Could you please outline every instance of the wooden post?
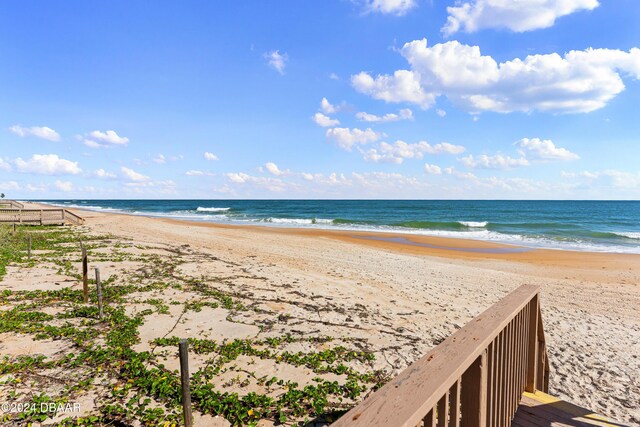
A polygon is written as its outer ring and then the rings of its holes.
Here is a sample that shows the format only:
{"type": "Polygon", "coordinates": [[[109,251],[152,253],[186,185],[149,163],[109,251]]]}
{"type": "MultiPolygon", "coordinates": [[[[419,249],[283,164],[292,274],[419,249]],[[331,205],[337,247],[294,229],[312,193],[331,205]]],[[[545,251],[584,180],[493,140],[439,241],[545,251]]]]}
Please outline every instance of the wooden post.
{"type": "Polygon", "coordinates": [[[30,261],[31,257],[32,239],[31,235],[30,234],[28,237],[28,258],[30,261]]]}
{"type": "Polygon", "coordinates": [[[487,426],[487,419],[486,415],[487,403],[487,351],[485,350],[475,361],[462,376],[461,401],[463,423],[465,427],[483,427],[487,426]]]}
{"type": "Polygon", "coordinates": [[[41,208],[40,213],[40,224],[42,227],[43,223],[43,211],[41,208]]]}
{"type": "Polygon", "coordinates": [[[95,274],[97,290],[97,294],[99,313],[99,318],[102,319],[103,317],[103,312],[102,289],[99,268],[95,268],[95,274]]]}
{"type": "Polygon", "coordinates": [[[530,300],[529,323],[529,330],[527,354],[527,364],[526,392],[535,393],[536,389],[536,381],[538,376],[537,372],[538,364],[538,345],[539,301],[539,293],[530,300]]]}
{"type": "Polygon", "coordinates": [[[82,242],[81,241],[82,260],[82,264],[83,296],[83,300],[85,304],[88,303],[88,265],[87,252],[82,242]]]}
{"type": "Polygon", "coordinates": [[[13,222],[13,234],[17,233],[16,232],[16,222],[13,222]]]}
{"type": "Polygon", "coordinates": [[[181,373],[182,395],[182,399],[184,422],[185,427],[193,427],[193,422],[190,393],[189,378],[188,355],[188,342],[185,338],[179,341],[179,353],[181,373]]]}

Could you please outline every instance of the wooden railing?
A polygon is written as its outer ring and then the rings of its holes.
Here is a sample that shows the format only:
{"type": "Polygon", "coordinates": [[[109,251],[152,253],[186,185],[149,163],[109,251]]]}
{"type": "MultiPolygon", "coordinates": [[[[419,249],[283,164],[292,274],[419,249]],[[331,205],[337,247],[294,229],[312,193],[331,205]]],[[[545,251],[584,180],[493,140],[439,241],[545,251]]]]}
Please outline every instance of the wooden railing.
{"type": "Polygon", "coordinates": [[[24,207],[25,206],[21,203],[13,200],[4,199],[0,199],[0,209],[8,208],[11,209],[23,209],[24,207]]]}
{"type": "Polygon", "coordinates": [[[339,419],[333,426],[342,427],[350,426],[429,427],[435,426],[498,427],[510,425],[524,391],[534,392],[538,389],[547,393],[549,369],[539,301],[539,286],[523,285],[471,321],[339,419]]]}
{"type": "Polygon", "coordinates": [[[59,224],[70,223],[76,225],[80,225],[84,223],[84,219],[73,213],[65,209],[0,209],[0,222],[8,222],[22,224],[38,224],[42,225],[53,224],[59,224]]]}

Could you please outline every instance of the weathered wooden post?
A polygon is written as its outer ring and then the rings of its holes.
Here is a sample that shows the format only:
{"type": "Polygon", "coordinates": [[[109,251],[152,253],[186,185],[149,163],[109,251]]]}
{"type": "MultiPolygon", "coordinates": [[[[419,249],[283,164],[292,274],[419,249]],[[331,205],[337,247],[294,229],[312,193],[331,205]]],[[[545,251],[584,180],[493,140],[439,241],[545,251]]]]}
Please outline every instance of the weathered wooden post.
{"type": "Polygon", "coordinates": [[[80,242],[81,246],[82,256],[82,263],[83,297],[84,304],[88,303],[88,265],[87,252],[85,247],[82,242],[80,242]]]}
{"type": "Polygon", "coordinates": [[[182,399],[184,423],[185,427],[193,427],[193,422],[190,392],[188,358],[188,342],[185,338],[179,341],[179,353],[181,373],[182,399]]]}
{"type": "Polygon", "coordinates": [[[102,289],[100,276],[100,272],[98,268],[95,268],[95,274],[97,290],[98,305],[99,311],[99,318],[101,319],[103,318],[103,314],[102,289]]]}
{"type": "Polygon", "coordinates": [[[16,222],[13,222],[13,234],[17,233],[16,232],[16,222]]]}
{"type": "Polygon", "coordinates": [[[31,257],[32,239],[31,235],[30,234],[28,237],[28,258],[30,261],[31,257]]]}

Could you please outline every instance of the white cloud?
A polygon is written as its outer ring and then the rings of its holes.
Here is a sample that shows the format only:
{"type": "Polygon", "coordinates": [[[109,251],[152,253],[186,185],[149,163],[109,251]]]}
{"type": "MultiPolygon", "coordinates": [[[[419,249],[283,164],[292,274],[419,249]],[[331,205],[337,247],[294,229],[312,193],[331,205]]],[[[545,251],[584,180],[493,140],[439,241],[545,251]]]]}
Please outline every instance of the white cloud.
{"type": "Polygon", "coordinates": [[[57,180],[54,184],[55,188],[63,192],[68,192],[73,191],[73,183],[69,181],[64,181],[57,180]]]}
{"type": "Polygon", "coordinates": [[[360,143],[362,145],[380,140],[385,135],[368,128],[363,130],[356,128],[351,129],[347,128],[331,128],[326,131],[326,136],[328,140],[333,140],[340,147],[345,150],[351,151],[353,146],[360,143]]]}
{"type": "Polygon", "coordinates": [[[116,146],[126,146],[130,140],[128,138],[119,136],[116,132],[112,130],[108,130],[104,132],[96,130],[82,136],[78,136],[79,139],[82,140],[85,145],[91,148],[96,148],[116,146]]]}
{"type": "Polygon", "coordinates": [[[442,171],[440,167],[436,165],[432,164],[425,163],[424,168],[425,172],[428,174],[438,175],[442,174],[442,171]]]}
{"type": "Polygon", "coordinates": [[[562,160],[566,161],[579,159],[578,155],[564,148],[558,147],[550,140],[541,140],[538,138],[524,138],[513,144],[521,149],[519,151],[521,155],[533,160],[562,160]]]}
{"type": "Polygon", "coordinates": [[[285,70],[288,59],[288,55],[285,53],[281,54],[278,50],[273,50],[275,51],[268,52],[264,54],[265,59],[267,59],[268,64],[273,68],[279,73],[283,75],[285,70]]]}
{"type": "Polygon", "coordinates": [[[123,166],[122,168],[121,166],[121,171],[124,177],[130,181],[137,182],[137,183],[149,181],[150,178],[147,176],[137,172],[132,169],[123,166]]]}
{"type": "Polygon", "coordinates": [[[323,97],[320,103],[320,111],[327,115],[335,114],[342,111],[349,110],[351,107],[344,101],[338,105],[333,104],[325,97],[323,97]]]}
{"type": "Polygon", "coordinates": [[[165,164],[167,160],[165,156],[162,154],[158,154],[157,156],[153,158],[153,161],[158,164],[165,164]]]}
{"type": "Polygon", "coordinates": [[[489,169],[510,169],[515,167],[528,166],[529,162],[525,157],[518,158],[514,158],[507,155],[499,154],[489,156],[484,154],[476,157],[469,155],[458,160],[468,168],[489,169]]]}
{"type": "Polygon", "coordinates": [[[11,166],[9,162],[0,157],[0,170],[10,171],[11,170],[11,166]]]}
{"type": "Polygon", "coordinates": [[[394,71],[394,76],[384,75],[378,75],[375,79],[366,72],[362,72],[351,77],[352,86],[359,92],[369,95],[375,99],[383,100],[387,102],[410,102],[418,105],[424,108],[428,108],[434,104],[437,94],[425,92],[421,85],[419,75],[411,71],[403,70],[394,71]]]}
{"type": "Polygon", "coordinates": [[[366,161],[379,162],[386,162],[399,164],[403,163],[404,159],[422,159],[425,154],[441,154],[445,153],[452,154],[459,154],[464,152],[465,148],[461,146],[457,146],[449,143],[441,143],[434,146],[425,141],[421,141],[417,143],[411,144],[399,140],[392,144],[381,142],[377,148],[373,148],[362,152],[363,157],[366,161]]]}
{"type": "Polygon", "coordinates": [[[473,0],[447,7],[448,16],[447,22],[441,31],[447,36],[459,31],[470,33],[487,28],[505,28],[517,32],[522,32],[546,28],[553,26],[557,18],[571,14],[581,10],[592,10],[599,5],[598,0],[520,0],[516,1],[494,0],[473,0]]]}
{"type": "Polygon", "coordinates": [[[329,76],[330,79],[333,80],[340,80],[340,78],[337,74],[332,72],[329,76]]]}
{"type": "Polygon", "coordinates": [[[19,172],[48,175],[63,175],[68,174],[72,175],[79,174],[81,170],[76,162],[60,158],[57,154],[48,154],[44,155],[40,154],[34,154],[30,159],[24,160],[21,158],[17,158],[14,163],[19,172]]]}
{"type": "Polygon", "coordinates": [[[392,113],[388,113],[382,116],[371,114],[364,112],[360,112],[356,113],[356,117],[361,121],[368,122],[380,123],[393,122],[404,120],[413,120],[413,112],[409,109],[400,109],[398,114],[392,113]]]}
{"type": "Polygon", "coordinates": [[[490,56],[482,55],[478,46],[471,46],[452,41],[428,47],[426,38],[407,43],[399,50],[411,66],[411,70],[398,70],[392,75],[379,75],[375,78],[364,72],[352,76],[352,84],[355,89],[372,97],[390,102],[411,102],[424,108],[432,106],[439,95],[447,96],[455,105],[471,113],[490,111],[505,113],[517,111],[544,111],[564,113],[590,112],[603,107],[625,88],[621,74],[628,74],[636,79],[640,79],[640,49],[634,48],[627,52],[613,49],[587,49],[583,51],[571,51],[562,56],[556,53],[529,56],[498,63],[490,56]]]}
{"type": "Polygon", "coordinates": [[[278,166],[274,163],[273,162],[269,162],[264,165],[264,166],[267,171],[272,174],[276,176],[289,175],[291,172],[288,170],[280,170],[278,166]]]}
{"type": "Polygon", "coordinates": [[[214,174],[210,172],[197,170],[189,170],[184,174],[187,176],[214,176],[214,174]]]}
{"type": "Polygon", "coordinates": [[[330,127],[335,126],[340,124],[339,120],[335,119],[333,119],[323,114],[324,113],[316,112],[312,118],[312,119],[316,124],[322,127],[330,127]]]}
{"type": "Polygon", "coordinates": [[[118,177],[114,174],[106,171],[107,170],[102,169],[98,169],[92,174],[96,177],[102,179],[114,179],[118,177]]]}
{"type": "Polygon", "coordinates": [[[365,0],[364,3],[365,12],[370,12],[400,16],[405,14],[416,6],[417,4],[416,0],[365,0]]]}
{"type": "Polygon", "coordinates": [[[426,144],[426,152],[430,154],[461,154],[466,150],[464,146],[456,145],[446,142],[436,144],[433,146],[425,142],[423,143],[426,144]]]}
{"type": "Polygon", "coordinates": [[[590,183],[593,186],[611,187],[619,189],[627,189],[636,190],[640,189],[640,172],[630,172],[608,169],[609,170],[595,171],[567,172],[562,172],[561,176],[565,178],[576,179],[590,183]]]}
{"type": "Polygon", "coordinates": [[[443,117],[442,118],[446,116],[447,112],[444,110],[440,109],[436,109],[436,113],[439,117],[443,117]]]}
{"type": "Polygon", "coordinates": [[[257,188],[274,192],[282,192],[291,187],[278,178],[264,177],[258,177],[242,173],[227,173],[226,176],[232,183],[245,185],[246,184],[251,185],[257,188]]]}
{"type": "Polygon", "coordinates": [[[60,140],[60,136],[55,130],[48,127],[34,127],[26,128],[19,125],[15,125],[8,128],[11,132],[21,137],[32,136],[56,142],[60,140]]]}
{"type": "Polygon", "coordinates": [[[5,192],[11,190],[18,190],[20,189],[20,185],[15,181],[6,181],[4,182],[0,182],[0,192],[5,192]]]}
{"type": "Polygon", "coordinates": [[[203,155],[204,158],[209,161],[216,161],[220,159],[214,154],[210,152],[205,152],[203,155]]]}
{"type": "Polygon", "coordinates": [[[304,172],[300,174],[303,178],[304,179],[308,181],[313,181],[314,179],[314,175],[310,173],[306,173],[304,172]]]}

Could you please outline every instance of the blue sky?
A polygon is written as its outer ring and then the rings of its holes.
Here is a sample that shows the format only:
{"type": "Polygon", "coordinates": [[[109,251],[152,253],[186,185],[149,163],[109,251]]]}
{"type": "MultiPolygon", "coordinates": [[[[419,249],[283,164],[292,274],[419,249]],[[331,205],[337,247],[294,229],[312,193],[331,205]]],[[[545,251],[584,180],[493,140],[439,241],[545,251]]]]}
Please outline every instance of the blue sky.
{"type": "Polygon", "coordinates": [[[393,198],[640,199],[640,3],[634,0],[521,0],[515,3],[495,0],[432,1],[426,0],[385,0],[212,2],[206,1],[76,1],[54,2],[4,0],[0,5],[0,190],[13,198],[393,198]]]}

